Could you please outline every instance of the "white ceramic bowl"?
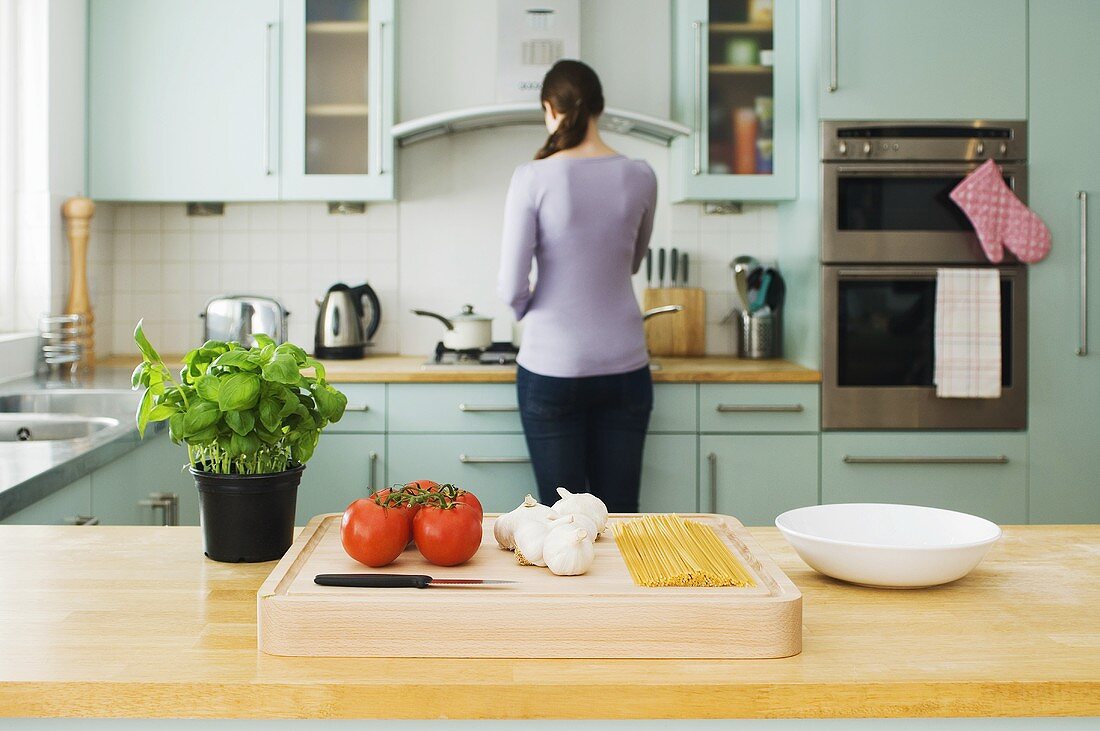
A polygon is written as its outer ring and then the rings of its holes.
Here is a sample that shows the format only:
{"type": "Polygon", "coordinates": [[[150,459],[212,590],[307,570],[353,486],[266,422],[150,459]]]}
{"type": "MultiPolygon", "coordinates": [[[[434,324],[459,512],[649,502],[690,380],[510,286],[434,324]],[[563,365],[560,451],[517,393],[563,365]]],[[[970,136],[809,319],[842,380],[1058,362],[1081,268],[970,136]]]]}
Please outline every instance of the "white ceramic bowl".
{"type": "Polygon", "coordinates": [[[976,567],[990,548],[1001,537],[1001,529],[995,524],[978,516],[942,509],[896,504],[852,503],[811,506],[788,511],[777,517],[775,524],[803,560],[818,572],[852,583],[877,587],[912,588],[938,585],[959,579],[976,567]]]}

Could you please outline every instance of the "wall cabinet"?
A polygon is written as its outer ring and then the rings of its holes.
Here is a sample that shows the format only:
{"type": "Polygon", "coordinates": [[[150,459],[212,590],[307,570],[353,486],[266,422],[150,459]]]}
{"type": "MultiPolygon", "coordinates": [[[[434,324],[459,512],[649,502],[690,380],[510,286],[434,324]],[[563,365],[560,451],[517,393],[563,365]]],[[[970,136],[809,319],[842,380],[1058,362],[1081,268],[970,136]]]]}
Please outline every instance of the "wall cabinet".
{"type": "Polygon", "coordinates": [[[87,188],[94,199],[127,201],[372,200],[392,198],[393,42],[394,5],[392,0],[284,0],[235,0],[231,4],[212,0],[90,0],[89,9],[88,159],[87,188]]]}
{"type": "Polygon", "coordinates": [[[1028,4],[1026,0],[845,0],[818,0],[821,6],[820,117],[824,119],[1024,119],[1027,113],[1027,42],[1028,4]]]}
{"type": "Polygon", "coordinates": [[[1094,134],[1100,115],[1100,90],[1095,83],[1079,83],[1100,76],[1100,48],[1095,39],[1100,24],[1100,4],[1086,0],[1044,0],[1030,5],[1030,204],[1052,230],[1052,251],[1046,260],[1030,268],[1030,287],[1041,296],[1031,297],[1029,416],[1030,456],[1030,519],[1037,523],[1100,523],[1100,452],[1096,439],[1100,399],[1100,343],[1094,337],[1100,318],[1100,301],[1096,287],[1100,280],[1100,257],[1095,244],[1100,243],[1100,147],[1070,143],[1094,134]],[[1091,245],[1085,273],[1082,248],[1091,245]]]}
{"type": "Polygon", "coordinates": [[[944,508],[976,514],[999,523],[1016,524],[1027,522],[1027,435],[1021,432],[954,432],[948,433],[830,432],[822,435],[821,497],[823,503],[846,502],[878,502],[901,503],[944,508]]]}
{"type": "Polygon", "coordinates": [[[680,0],[675,4],[673,38],[673,118],[693,128],[692,136],[674,141],[670,181],[672,201],[719,200],[760,201],[794,199],[796,191],[797,39],[797,0],[774,0],[774,11],[753,16],[753,7],[771,5],[740,0],[680,0]]]}

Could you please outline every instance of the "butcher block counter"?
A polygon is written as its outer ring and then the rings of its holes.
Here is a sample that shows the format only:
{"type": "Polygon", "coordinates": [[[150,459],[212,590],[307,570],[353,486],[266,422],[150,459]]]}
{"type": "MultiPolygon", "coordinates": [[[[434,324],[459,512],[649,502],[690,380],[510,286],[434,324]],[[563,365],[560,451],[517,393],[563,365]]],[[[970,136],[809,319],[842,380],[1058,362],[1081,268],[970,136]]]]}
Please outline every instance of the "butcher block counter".
{"type": "MultiPolygon", "coordinates": [[[[794,718],[845,717],[1098,716],[1100,705],[1100,526],[1011,527],[974,573],[954,584],[927,590],[877,590],[846,585],[815,574],[802,563],[774,529],[752,529],[753,534],[804,594],[804,641],[802,654],[778,660],[498,660],[297,658],[264,655],[256,650],[256,591],[275,564],[229,565],[203,559],[199,528],[0,526],[0,716],[307,718],[794,718]]],[[[462,629],[440,618],[439,643],[462,629]]]]}
{"type": "MultiPolygon", "coordinates": [[[[329,381],[336,383],[473,383],[509,383],[515,381],[515,366],[424,366],[427,356],[391,355],[377,355],[357,360],[322,360],[329,381]]],[[[782,359],[752,360],[719,356],[654,358],[653,381],[669,383],[820,383],[821,372],[782,359]]],[[[123,355],[99,360],[100,365],[133,368],[139,361],[138,355],[123,355]]],[[[181,356],[163,356],[170,368],[181,361],[181,356]]]]}

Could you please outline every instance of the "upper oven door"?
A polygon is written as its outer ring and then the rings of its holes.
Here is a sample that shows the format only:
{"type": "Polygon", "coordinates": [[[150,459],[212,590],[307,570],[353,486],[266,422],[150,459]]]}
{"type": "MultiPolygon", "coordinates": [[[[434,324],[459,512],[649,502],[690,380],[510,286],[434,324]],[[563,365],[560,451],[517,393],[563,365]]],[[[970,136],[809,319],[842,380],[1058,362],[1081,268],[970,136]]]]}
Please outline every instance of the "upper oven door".
{"type": "MultiPolygon", "coordinates": [[[[949,197],[950,191],[981,163],[932,163],[824,162],[823,167],[822,259],[826,263],[987,263],[970,220],[949,197]]],[[[1026,164],[1007,164],[1002,167],[1006,182],[1023,201],[1027,198],[1026,164]]]]}

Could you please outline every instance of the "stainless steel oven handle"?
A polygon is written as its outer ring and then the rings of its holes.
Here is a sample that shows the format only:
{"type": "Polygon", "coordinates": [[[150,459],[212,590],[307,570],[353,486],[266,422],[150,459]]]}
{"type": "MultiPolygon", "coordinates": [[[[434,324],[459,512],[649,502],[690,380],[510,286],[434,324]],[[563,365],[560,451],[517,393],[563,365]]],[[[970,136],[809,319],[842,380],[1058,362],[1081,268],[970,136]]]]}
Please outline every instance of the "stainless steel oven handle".
{"type": "Polygon", "coordinates": [[[826,89],[830,94],[837,91],[838,85],[838,0],[831,0],[830,5],[830,78],[826,89]]]}
{"type": "Polygon", "coordinates": [[[988,456],[863,456],[844,455],[842,461],[846,464],[885,465],[927,465],[931,464],[950,465],[973,465],[1006,464],[1010,461],[1006,455],[988,456]]]}
{"type": "Polygon", "coordinates": [[[1088,260],[1088,196],[1086,191],[1082,190],[1077,192],[1080,211],[1080,279],[1079,324],[1080,328],[1079,337],[1079,346],[1076,352],[1077,356],[1086,356],[1088,352],[1088,272],[1087,268],[1088,260]]]}
{"type": "MultiPolygon", "coordinates": [[[[924,279],[931,280],[937,277],[937,267],[933,265],[923,268],[887,267],[879,267],[867,269],[837,269],[837,278],[850,279],[866,278],[879,280],[898,279],[924,279]]],[[[1001,279],[1006,279],[1018,276],[1020,272],[1016,270],[1006,268],[1000,270],[1001,279]]]]}
{"type": "Polygon", "coordinates": [[[464,454],[460,454],[458,458],[461,463],[466,464],[525,464],[530,462],[530,457],[518,457],[512,456],[496,457],[488,456],[484,457],[476,456],[471,456],[464,454]]]}
{"type": "Polygon", "coordinates": [[[694,78],[693,101],[693,166],[690,173],[694,176],[702,174],[702,115],[703,71],[702,34],[703,21],[693,21],[692,25],[694,48],[694,78]]]}
{"type": "MultiPolygon", "coordinates": [[[[920,177],[932,175],[955,174],[965,175],[980,166],[980,162],[976,161],[949,165],[920,163],[921,164],[886,164],[878,162],[869,162],[859,165],[849,165],[824,162],[827,170],[832,165],[836,174],[854,177],[862,176],[881,177],[885,175],[909,175],[920,177]]],[[[1001,168],[1012,177],[1015,166],[1006,165],[1001,168]]]]}

